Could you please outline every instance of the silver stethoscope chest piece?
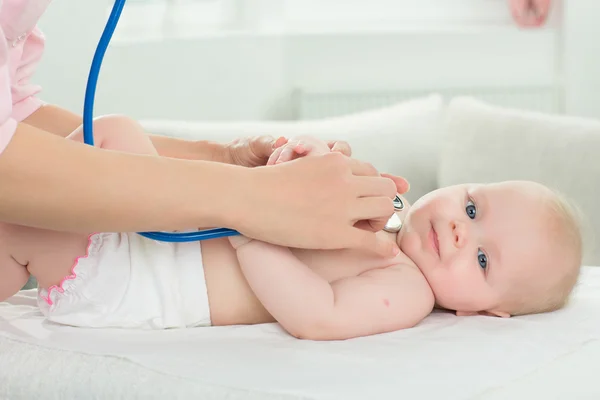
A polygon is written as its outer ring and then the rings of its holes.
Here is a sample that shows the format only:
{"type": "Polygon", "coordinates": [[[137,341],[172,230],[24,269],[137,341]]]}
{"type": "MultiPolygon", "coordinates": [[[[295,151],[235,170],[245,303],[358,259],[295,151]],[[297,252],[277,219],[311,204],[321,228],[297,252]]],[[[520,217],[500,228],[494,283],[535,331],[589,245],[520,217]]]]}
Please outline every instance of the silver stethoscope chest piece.
{"type": "MultiPolygon", "coordinates": [[[[396,233],[400,231],[402,227],[402,222],[399,216],[395,212],[388,221],[384,227],[384,231],[392,233],[396,233]]],[[[404,209],[404,204],[401,198],[397,194],[393,201],[394,205],[394,211],[400,211],[404,209]]]]}

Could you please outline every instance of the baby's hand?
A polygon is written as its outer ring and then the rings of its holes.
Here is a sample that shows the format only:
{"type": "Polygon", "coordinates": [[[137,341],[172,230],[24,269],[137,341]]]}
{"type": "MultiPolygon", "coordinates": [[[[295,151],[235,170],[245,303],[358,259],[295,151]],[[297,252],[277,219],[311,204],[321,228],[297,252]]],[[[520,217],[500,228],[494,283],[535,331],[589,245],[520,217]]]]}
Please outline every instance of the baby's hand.
{"type": "Polygon", "coordinates": [[[305,136],[301,136],[294,139],[290,140],[284,145],[276,149],[269,158],[267,165],[273,165],[293,160],[297,158],[315,155],[319,155],[331,152],[331,150],[327,143],[313,137],[305,136]]]}

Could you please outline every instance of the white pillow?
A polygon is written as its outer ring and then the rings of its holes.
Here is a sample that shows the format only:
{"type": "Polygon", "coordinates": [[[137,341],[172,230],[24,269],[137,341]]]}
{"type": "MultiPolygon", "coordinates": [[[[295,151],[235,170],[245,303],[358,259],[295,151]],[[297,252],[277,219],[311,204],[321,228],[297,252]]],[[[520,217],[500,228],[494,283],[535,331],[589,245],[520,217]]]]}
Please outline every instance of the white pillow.
{"type": "Polygon", "coordinates": [[[460,183],[492,182],[521,179],[537,181],[560,191],[578,207],[584,216],[584,234],[586,249],[584,264],[600,266],[600,251],[594,240],[600,234],[600,210],[598,206],[600,191],[600,121],[571,117],[516,110],[493,106],[468,98],[457,98],[450,103],[444,125],[445,137],[440,161],[439,184],[442,187],[460,183]]]}
{"type": "Polygon", "coordinates": [[[439,137],[438,128],[444,100],[438,95],[424,96],[387,107],[340,117],[307,121],[263,121],[241,122],[202,122],[156,121],[147,120],[141,122],[149,132],[191,139],[200,139],[225,142],[238,137],[265,135],[293,137],[300,135],[311,135],[327,140],[347,140],[353,148],[353,157],[373,164],[379,171],[403,176],[411,182],[411,190],[407,197],[411,201],[436,188],[439,137]]]}

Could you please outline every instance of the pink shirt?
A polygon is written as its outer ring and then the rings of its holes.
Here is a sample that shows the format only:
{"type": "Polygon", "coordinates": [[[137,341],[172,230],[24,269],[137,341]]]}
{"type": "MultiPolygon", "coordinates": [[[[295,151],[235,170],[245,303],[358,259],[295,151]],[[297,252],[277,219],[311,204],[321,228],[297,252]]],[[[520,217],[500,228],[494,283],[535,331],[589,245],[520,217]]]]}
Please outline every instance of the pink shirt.
{"type": "Polygon", "coordinates": [[[42,105],[42,101],[35,97],[41,88],[31,83],[30,79],[43,53],[45,40],[43,35],[37,27],[37,23],[49,4],[51,0],[0,0],[0,153],[4,150],[10,141],[16,129],[17,124],[36,110],[42,105]]]}

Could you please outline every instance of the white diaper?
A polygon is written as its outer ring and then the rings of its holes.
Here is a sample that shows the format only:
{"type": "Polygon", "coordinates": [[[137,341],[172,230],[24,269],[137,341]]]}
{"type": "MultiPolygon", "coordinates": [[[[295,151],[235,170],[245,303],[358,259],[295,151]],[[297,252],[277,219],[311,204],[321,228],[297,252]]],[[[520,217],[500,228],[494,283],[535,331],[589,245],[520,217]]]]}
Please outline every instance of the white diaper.
{"type": "Polygon", "coordinates": [[[210,325],[210,313],[200,245],[198,242],[184,243],[168,243],[151,240],[134,233],[102,233],[90,236],[87,255],[77,259],[72,269],[72,274],[64,278],[60,285],[38,290],[38,305],[48,320],[62,324],[83,327],[108,327],[150,329],[178,328],[210,325]]]}

